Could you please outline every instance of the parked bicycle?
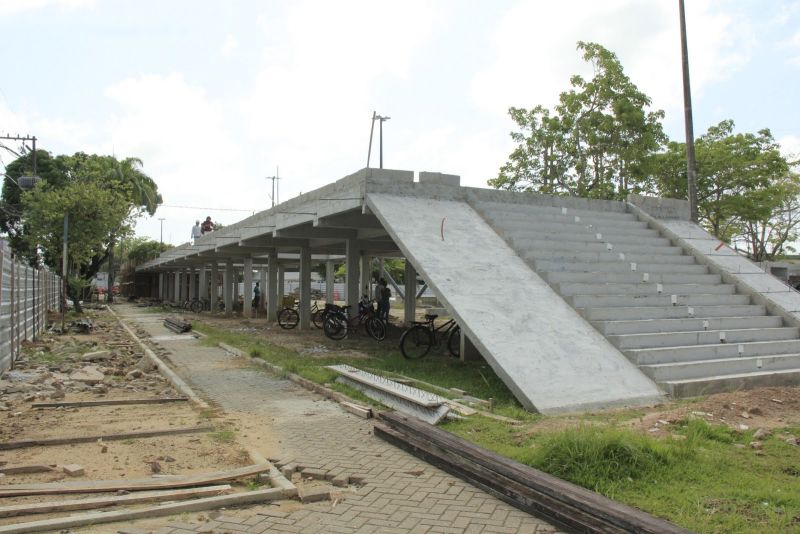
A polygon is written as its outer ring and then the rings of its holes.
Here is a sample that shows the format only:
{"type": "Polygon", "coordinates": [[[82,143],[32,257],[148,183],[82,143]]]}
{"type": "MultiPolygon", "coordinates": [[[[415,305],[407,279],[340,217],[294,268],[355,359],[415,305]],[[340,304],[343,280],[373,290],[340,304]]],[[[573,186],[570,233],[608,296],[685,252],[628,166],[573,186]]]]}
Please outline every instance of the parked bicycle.
{"type": "Polygon", "coordinates": [[[351,306],[339,307],[339,310],[330,310],[323,324],[323,329],[326,336],[334,340],[340,340],[358,331],[359,326],[363,324],[368,335],[378,341],[385,339],[386,333],[386,325],[378,318],[372,301],[364,294],[358,305],[359,310],[357,315],[350,316],[350,312],[351,306]]]}
{"type": "MultiPolygon", "coordinates": [[[[296,300],[293,305],[285,307],[278,312],[278,322],[281,327],[285,329],[294,329],[299,323],[299,305],[296,300]]],[[[338,306],[331,304],[326,304],[324,309],[320,309],[315,299],[312,305],[311,310],[311,320],[315,327],[319,328],[323,328],[323,324],[329,308],[338,310],[338,306]]]]}
{"type": "MultiPolygon", "coordinates": [[[[190,305],[191,311],[195,313],[199,313],[203,311],[211,311],[211,303],[210,299],[206,298],[201,298],[192,300],[190,305]]],[[[217,311],[224,311],[225,305],[223,299],[217,299],[216,304],[217,311]]]]}
{"type": "Polygon", "coordinates": [[[407,359],[418,359],[427,355],[433,347],[440,347],[445,337],[447,349],[450,355],[456,358],[460,358],[460,328],[453,318],[436,327],[434,322],[438,315],[434,314],[426,314],[423,322],[416,321],[401,335],[400,342],[401,353],[407,359]]]}

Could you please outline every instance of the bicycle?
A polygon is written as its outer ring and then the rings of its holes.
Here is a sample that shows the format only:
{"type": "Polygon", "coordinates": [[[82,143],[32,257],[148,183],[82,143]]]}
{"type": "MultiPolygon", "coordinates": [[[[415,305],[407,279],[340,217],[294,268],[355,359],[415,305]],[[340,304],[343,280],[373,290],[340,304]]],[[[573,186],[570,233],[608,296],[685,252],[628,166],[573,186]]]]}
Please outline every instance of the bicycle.
{"type": "Polygon", "coordinates": [[[349,313],[351,306],[338,307],[338,310],[331,309],[324,321],[323,328],[325,335],[329,338],[335,340],[342,340],[350,334],[355,332],[362,323],[368,335],[379,342],[386,338],[386,325],[377,316],[372,302],[365,295],[359,302],[359,313],[351,317],[349,313]]]}
{"type": "MultiPolygon", "coordinates": [[[[199,313],[203,311],[211,311],[211,303],[210,299],[206,298],[202,298],[200,299],[196,299],[191,302],[191,311],[195,313],[199,313]]],[[[216,308],[217,306],[217,311],[223,312],[225,308],[224,301],[221,299],[217,299],[216,308]]]]}
{"type": "MultiPolygon", "coordinates": [[[[292,329],[296,327],[300,319],[298,309],[299,305],[296,301],[293,306],[288,306],[280,310],[278,316],[278,322],[281,327],[285,329],[292,329]]],[[[323,328],[324,321],[330,311],[341,309],[340,307],[333,304],[326,304],[324,308],[320,309],[315,299],[311,308],[311,320],[315,327],[321,329],[323,328]]]]}
{"type": "Polygon", "coordinates": [[[418,359],[427,355],[433,346],[439,347],[443,339],[447,335],[447,348],[450,355],[456,358],[460,358],[460,328],[453,318],[435,328],[434,322],[438,315],[434,314],[425,314],[425,322],[414,321],[411,326],[401,335],[400,342],[401,353],[407,359],[418,359]]]}

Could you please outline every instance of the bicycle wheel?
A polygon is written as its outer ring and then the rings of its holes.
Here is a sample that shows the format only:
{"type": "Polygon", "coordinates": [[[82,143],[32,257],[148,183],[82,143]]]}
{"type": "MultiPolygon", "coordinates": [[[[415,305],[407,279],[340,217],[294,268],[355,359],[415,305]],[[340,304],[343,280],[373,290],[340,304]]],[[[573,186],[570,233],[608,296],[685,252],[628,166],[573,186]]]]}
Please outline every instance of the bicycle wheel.
{"type": "Polygon", "coordinates": [[[460,326],[456,325],[451,331],[448,338],[447,346],[449,354],[455,358],[460,358],[460,343],[461,337],[460,326]]]}
{"type": "Polygon", "coordinates": [[[324,332],[327,337],[334,340],[340,340],[347,336],[348,330],[347,331],[348,324],[346,319],[347,318],[340,314],[328,314],[324,322],[323,327],[324,332]]]}
{"type": "Polygon", "coordinates": [[[324,321],[323,310],[317,310],[312,313],[311,319],[313,323],[316,328],[322,329],[324,321]]]}
{"type": "Polygon", "coordinates": [[[299,321],[299,313],[295,309],[291,308],[283,308],[278,315],[278,322],[281,327],[285,329],[293,329],[298,325],[299,321]]]}
{"type": "Polygon", "coordinates": [[[381,320],[376,317],[369,317],[365,323],[365,328],[368,334],[374,339],[378,341],[384,340],[386,336],[386,328],[385,324],[381,320]]]}
{"type": "Polygon", "coordinates": [[[201,311],[205,308],[205,306],[203,301],[198,299],[198,300],[193,301],[191,307],[191,311],[195,313],[199,313],[201,311]]]}
{"type": "Polygon", "coordinates": [[[433,344],[433,338],[432,334],[428,328],[422,325],[414,325],[403,333],[400,340],[400,347],[402,355],[407,359],[418,359],[423,357],[428,354],[433,344]]]}

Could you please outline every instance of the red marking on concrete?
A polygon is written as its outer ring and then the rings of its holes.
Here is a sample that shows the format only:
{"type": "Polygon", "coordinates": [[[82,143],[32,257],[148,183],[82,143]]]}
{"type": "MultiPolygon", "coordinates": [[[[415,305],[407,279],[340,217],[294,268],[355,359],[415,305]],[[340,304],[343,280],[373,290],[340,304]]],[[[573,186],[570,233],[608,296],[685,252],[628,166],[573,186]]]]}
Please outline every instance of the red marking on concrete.
{"type": "Polygon", "coordinates": [[[720,242],[714,250],[717,251],[722,248],[725,244],[724,242],[720,242]]]}

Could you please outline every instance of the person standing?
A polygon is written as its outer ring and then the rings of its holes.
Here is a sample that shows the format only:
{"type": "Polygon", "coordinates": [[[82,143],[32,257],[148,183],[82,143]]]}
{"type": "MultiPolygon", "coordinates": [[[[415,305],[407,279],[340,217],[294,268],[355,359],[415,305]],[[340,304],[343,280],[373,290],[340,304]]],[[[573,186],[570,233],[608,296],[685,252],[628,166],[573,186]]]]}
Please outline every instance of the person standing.
{"type": "Polygon", "coordinates": [[[203,233],[202,230],[199,220],[196,220],[195,224],[192,228],[191,235],[193,244],[195,243],[197,239],[201,237],[203,233]]]}
{"type": "Polygon", "coordinates": [[[214,224],[212,221],[210,216],[208,216],[203,223],[201,227],[201,231],[203,235],[212,232],[214,229],[214,224]]]}
{"type": "Polygon", "coordinates": [[[260,282],[257,281],[253,290],[253,293],[252,308],[258,310],[260,305],[260,282]]]}

